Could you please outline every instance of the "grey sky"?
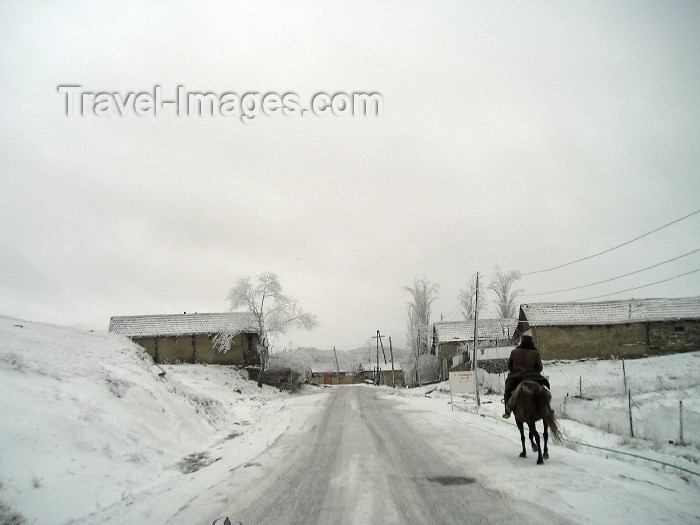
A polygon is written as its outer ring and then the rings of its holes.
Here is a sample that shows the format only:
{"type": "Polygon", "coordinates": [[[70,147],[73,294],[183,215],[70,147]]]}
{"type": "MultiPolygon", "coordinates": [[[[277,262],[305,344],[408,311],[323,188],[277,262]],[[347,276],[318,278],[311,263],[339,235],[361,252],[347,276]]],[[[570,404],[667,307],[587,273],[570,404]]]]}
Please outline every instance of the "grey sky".
{"type": "MultiPolygon", "coordinates": [[[[440,285],[440,296],[433,309],[435,319],[459,319],[457,293],[478,270],[488,282],[495,265],[528,273],[605,250],[700,208],[700,5],[696,2],[463,2],[271,3],[81,3],[3,2],[0,13],[0,314],[105,330],[111,315],[223,311],[227,292],[238,276],[277,272],[284,289],[319,317],[320,327],[312,333],[292,333],[278,344],[347,348],[363,345],[379,328],[401,346],[405,341],[405,295],[401,288],[424,276],[440,285]],[[382,117],[259,117],[250,125],[232,117],[179,117],[166,112],[157,117],[67,117],[58,85],[80,84],[85,91],[126,93],[152,90],[157,83],[168,96],[181,85],[190,91],[297,94],[305,107],[315,93],[380,92],[384,101],[382,117]]],[[[700,248],[700,214],[616,251],[564,269],[523,278],[518,286],[531,294],[584,285],[636,270],[700,248]]],[[[634,276],[572,292],[523,298],[523,302],[582,299],[647,284],[700,268],[700,252],[634,276]]],[[[700,272],[610,298],[700,295],[700,272]]]]}

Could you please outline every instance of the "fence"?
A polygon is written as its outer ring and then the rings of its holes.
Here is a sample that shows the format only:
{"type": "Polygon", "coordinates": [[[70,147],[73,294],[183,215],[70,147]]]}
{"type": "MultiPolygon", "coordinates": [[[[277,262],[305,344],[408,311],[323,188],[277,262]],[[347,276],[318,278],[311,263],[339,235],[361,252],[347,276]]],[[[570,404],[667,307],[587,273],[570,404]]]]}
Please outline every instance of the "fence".
{"type": "Polygon", "coordinates": [[[673,443],[700,446],[700,414],[695,407],[688,409],[688,405],[692,400],[676,400],[660,398],[656,395],[645,394],[636,396],[628,392],[627,398],[620,396],[616,398],[594,398],[578,395],[565,397],[561,403],[559,412],[563,417],[619,435],[641,438],[661,443],[673,443]]]}

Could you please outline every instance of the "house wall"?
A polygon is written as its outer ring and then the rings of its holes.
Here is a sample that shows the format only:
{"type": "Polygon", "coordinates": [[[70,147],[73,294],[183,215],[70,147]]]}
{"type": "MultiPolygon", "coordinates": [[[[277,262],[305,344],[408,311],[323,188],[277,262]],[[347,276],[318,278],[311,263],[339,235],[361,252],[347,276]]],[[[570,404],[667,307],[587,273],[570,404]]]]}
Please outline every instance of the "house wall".
{"type": "Polygon", "coordinates": [[[136,343],[144,349],[152,358],[157,364],[159,362],[156,356],[157,354],[157,346],[155,338],[131,338],[132,341],[136,343]]]}
{"type": "Polygon", "coordinates": [[[309,382],[319,385],[327,384],[334,385],[346,385],[362,383],[363,379],[351,373],[344,373],[339,377],[336,371],[333,373],[329,373],[313,374],[309,382]]]}
{"type": "Polygon", "coordinates": [[[231,365],[260,364],[255,348],[257,344],[257,334],[237,334],[233,340],[229,351],[225,353],[220,353],[215,350],[213,343],[213,336],[202,334],[174,337],[166,337],[134,338],[133,341],[140,345],[157,363],[197,363],[231,365]]]}
{"type": "Polygon", "coordinates": [[[640,357],[648,353],[647,344],[647,332],[645,323],[632,323],[626,324],[583,326],[545,326],[531,327],[534,341],[539,350],[542,360],[592,358],[609,358],[613,355],[619,357],[640,357]]]}
{"type": "Polygon", "coordinates": [[[200,363],[230,365],[241,365],[246,363],[245,358],[245,352],[247,344],[245,334],[239,334],[233,340],[230,349],[225,353],[218,353],[214,347],[213,340],[213,336],[201,334],[194,336],[195,344],[195,362],[200,363]]]}
{"type": "Polygon", "coordinates": [[[442,360],[452,357],[458,354],[464,352],[458,348],[462,343],[454,342],[448,342],[446,343],[442,343],[438,345],[437,356],[442,360]]]}
{"type": "MultiPolygon", "coordinates": [[[[441,378],[444,380],[448,379],[448,370],[471,370],[471,364],[470,360],[473,350],[473,341],[467,342],[448,342],[437,345],[437,354],[441,361],[441,378]],[[453,358],[458,355],[466,353],[467,357],[463,365],[453,366],[453,358]]],[[[479,348],[493,348],[501,346],[515,346],[514,338],[500,339],[483,339],[479,338],[479,348]]]]}
{"type": "Polygon", "coordinates": [[[156,339],[158,363],[194,363],[194,349],[192,336],[183,336],[179,337],[160,337],[156,339]]]}
{"type": "MultiPolygon", "coordinates": [[[[373,371],[365,371],[364,373],[357,375],[350,373],[345,373],[339,377],[336,373],[315,373],[310,380],[313,383],[319,385],[327,384],[334,385],[348,385],[364,383],[368,379],[373,380],[375,376],[373,371]]],[[[380,373],[380,385],[392,387],[392,374],[391,370],[386,371],[382,370],[380,373]]],[[[405,384],[402,370],[395,370],[395,384],[396,388],[403,388],[405,384]]]]}
{"type": "Polygon", "coordinates": [[[677,321],[584,326],[546,326],[532,327],[533,337],[543,360],[564,359],[626,357],[641,357],[647,355],[659,355],[700,350],[700,320],[677,321]]]}
{"type": "Polygon", "coordinates": [[[392,387],[395,381],[395,388],[403,388],[405,384],[404,381],[403,371],[399,370],[394,370],[394,381],[392,381],[392,371],[390,370],[386,371],[382,370],[379,375],[380,385],[392,387]]]}
{"type": "Polygon", "coordinates": [[[651,355],[658,355],[694,351],[700,350],[700,320],[695,319],[691,320],[648,323],[648,353],[651,355]]]}
{"type": "Polygon", "coordinates": [[[364,381],[360,378],[359,378],[353,374],[346,374],[338,378],[339,377],[331,378],[331,383],[335,381],[339,381],[337,384],[345,385],[362,383],[364,381]]]}

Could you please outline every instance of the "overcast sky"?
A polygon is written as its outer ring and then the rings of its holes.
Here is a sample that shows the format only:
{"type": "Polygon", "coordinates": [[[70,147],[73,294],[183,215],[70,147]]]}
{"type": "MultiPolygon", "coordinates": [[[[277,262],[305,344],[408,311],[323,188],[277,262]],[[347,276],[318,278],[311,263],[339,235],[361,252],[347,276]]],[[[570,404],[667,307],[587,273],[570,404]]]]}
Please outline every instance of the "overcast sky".
{"type": "MultiPolygon", "coordinates": [[[[165,2],[2,2],[0,12],[0,314],[106,331],[111,315],[225,311],[227,292],[238,277],[275,271],[285,290],[320,319],[314,333],[290,332],[277,346],[360,347],[379,329],[401,347],[406,341],[406,286],[423,277],[440,286],[433,319],[459,320],[458,293],[477,271],[487,283],[495,267],[527,273],[556,266],[611,248],[700,209],[700,2],[297,2],[191,3],[165,2]],[[188,92],[295,94],[304,109],[317,93],[380,93],[383,101],[381,116],[260,115],[247,124],[235,116],[177,116],[174,110],[140,116],[127,107],[124,116],[68,115],[62,86],[80,86],[83,92],[151,93],[158,84],[165,99],[174,99],[179,85],[188,92]]],[[[700,248],[700,213],[623,247],[563,269],[521,277],[522,294],[537,294],[586,285],[651,266],[700,248]]],[[[581,300],[642,286],[700,268],[700,251],[635,275],[574,291],[522,297],[522,302],[581,300]]],[[[700,272],[599,299],[700,295],[700,272]]]]}

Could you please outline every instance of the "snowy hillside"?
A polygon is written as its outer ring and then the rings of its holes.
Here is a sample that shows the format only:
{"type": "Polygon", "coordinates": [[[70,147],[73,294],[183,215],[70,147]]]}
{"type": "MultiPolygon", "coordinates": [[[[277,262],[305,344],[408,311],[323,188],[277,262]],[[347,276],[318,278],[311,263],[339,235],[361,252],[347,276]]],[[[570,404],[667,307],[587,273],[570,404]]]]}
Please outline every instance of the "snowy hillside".
{"type": "Polygon", "coordinates": [[[0,317],[0,505],[20,512],[32,523],[59,523],[86,515],[120,501],[128,501],[131,495],[167,478],[178,476],[208,459],[196,455],[227,439],[236,439],[243,444],[241,462],[260,453],[266,442],[246,441],[246,435],[264,428],[271,438],[283,431],[285,418],[281,403],[286,396],[271,387],[260,389],[230,368],[198,365],[157,367],[139,347],[123,337],[108,333],[90,332],[0,317]],[[258,408],[269,402],[273,403],[262,413],[258,408]],[[265,417],[276,419],[272,425],[265,417]]]}

